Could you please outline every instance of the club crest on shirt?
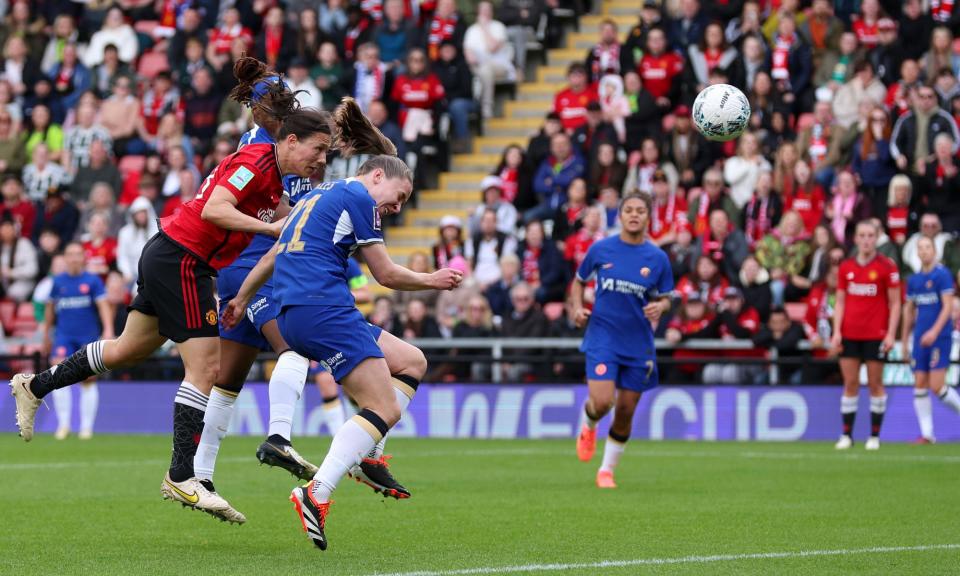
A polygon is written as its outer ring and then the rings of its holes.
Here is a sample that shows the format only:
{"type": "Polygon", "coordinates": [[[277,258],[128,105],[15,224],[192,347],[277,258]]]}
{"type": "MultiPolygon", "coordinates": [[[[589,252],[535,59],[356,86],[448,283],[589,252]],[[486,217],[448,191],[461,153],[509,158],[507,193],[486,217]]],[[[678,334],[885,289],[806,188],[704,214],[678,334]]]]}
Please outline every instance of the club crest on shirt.
{"type": "Polygon", "coordinates": [[[88,284],[84,283],[83,283],[79,285],[79,290],[81,294],[85,294],[89,293],[90,289],[88,284]]]}
{"type": "Polygon", "coordinates": [[[609,269],[613,268],[614,264],[612,263],[606,263],[601,266],[602,269],[609,269]]]}
{"type": "Polygon", "coordinates": [[[876,271],[871,270],[868,274],[868,276],[869,280],[873,281],[877,279],[877,275],[876,271]]]}
{"type": "Polygon", "coordinates": [[[381,216],[376,206],[373,206],[373,226],[374,230],[381,231],[381,216]]]}
{"type": "Polygon", "coordinates": [[[645,278],[649,276],[651,271],[648,267],[642,267],[640,271],[641,276],[645,278]]]}
{"type": "Polygon", "coordinates": [[[928,280],[925,284],[925,286],[927,289],[931,289],[933,286],[933,282],[932,280],[928,280]]]}

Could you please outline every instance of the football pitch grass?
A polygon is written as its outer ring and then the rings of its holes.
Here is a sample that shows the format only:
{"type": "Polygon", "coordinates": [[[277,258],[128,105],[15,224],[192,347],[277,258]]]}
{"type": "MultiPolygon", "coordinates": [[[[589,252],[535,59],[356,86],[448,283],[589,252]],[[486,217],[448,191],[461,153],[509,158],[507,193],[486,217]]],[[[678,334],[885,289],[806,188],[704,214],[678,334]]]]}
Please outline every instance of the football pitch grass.
{"type": "MultiPolygon", "coordinates": [[[[414,493],[409,501],[386,500],[347,478],[335,493],[328,524],[329,551],[319,552],[307,539],[287,498],[296,481],[284,471],[259,466],[253,456],[259,438],[228,438],[222,450],[215,480],[218,490],[249,519],[246,525],[234,527],[160,499],[159,486],[168,463],[169,439],[161,436],[99,436],[85,443],[72,438],[60,443],[43,434],[27,445],[11,434],[0,437],[0,574],[22,576],[37,574],[188,574],[459,575],[481,574],[608,575],[649,574],[960,574],[960,509],[955,489],[960,470],[960,445],[913,446],[885,444],[878,453],[866,453],[860,443],[848,453],[837,453],[827,444],[723,444],[637,441],[629,444],[616,477],[619,489],[600,492],[593,484],[603,445],[590,465],[577,461],[572,441],[390,440],[392,472],[414,493]]],[[[318,462],[327,448],[328,438],[299,439],[299,452],[318,462]]]]}

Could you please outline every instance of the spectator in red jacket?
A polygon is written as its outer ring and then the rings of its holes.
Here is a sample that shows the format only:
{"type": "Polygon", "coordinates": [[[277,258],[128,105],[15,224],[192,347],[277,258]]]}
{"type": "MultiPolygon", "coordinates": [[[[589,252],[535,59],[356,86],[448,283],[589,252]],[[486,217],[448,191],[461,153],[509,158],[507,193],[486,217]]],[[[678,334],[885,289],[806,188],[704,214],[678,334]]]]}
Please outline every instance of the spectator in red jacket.
{"type": "MultiPolygon", "coordinates": [[[[679,314],[670,321],[665,332],[665,339],[672,344],[678,344],[685,340],[709,337],[709,328],[713,315],[704,300],[699,293],[693,292],[684,297],[679,314]]],[[[671,381],[689,382],[698,380],[698,376],[703,364],[690,363],[692,364],[676,364],[671,381]]],[[[688,349],[676,349],[673,356],[675,360],[697,358],[713,355],[715,353],[688,349]]]]}
{"type": "Polygon", "coordinates": [[[33,203],[27,199],[21,182],[16,177],[8,176],[3,181],[0,191],[2,195],[2,204],[0,204],[0,217],[9,213],[23,238],[31,238],[34,224],[36,219],[36,209],[33,203]]]}
{"type": "MultiPolygon", "coordinates": [[[[724,292],[724,298],[717,308],[717,313],[705,330],[707,337],[717,337],[723,340],[750,339],[759,331],[761,322],[759,313],[756,309],[745,302],[743,294],[738,287],[730,286],[724,292]]],[[[735,360],[731,362],[707,364],[703,370],[704,383],[732,385],[750,383],[762,370],[761,366],[738,363],[735,360]]],[[[757,353],[752,350],[727,350],[719,353],[726,358],[742,358],[757,357],[757,353]]]]}
{"type": "Polygon", "coordinates": [[[443,101],[445,94],[443,86],[438,78],[427,67],[427,57],[422,49],[414,49],[408,52],[406,63],[406,72],[395,79],[391,93],[391,99],[400,106],[399,118],[405,142],[413,143],[421,136],[434,136],[434,109],[443,101]]]}
{"type": "Polygon", "coordinates": [[[675,187],[669,183],[666,173],[659,169],[654,172],[652,180],[653,202],[653,208],[651,212],[649,237],[657,246],[665,246],[675,242],[678,234],[682,229],[690,230],[687,215],[687,204],[682,194],[678,193],[675,187]]]}
{"type": "Polygon", "coordinates": [[[819,184],[813,180],[811,170],[808,164],[801,160],[794,167],[794,185],[791,193],[784,193],[783,202],[785,211],[795,211],[800,215],[804,223],[806,233],[812,235],[815,228],[822,221],[825,208],[825,199],[823,190],[819,184]]]}
{"type": "Polygon", "coordinates": [[[587,122],[587,105],[591,102],[598,101],[598,96],[595,86],[589,84],[586,68],[581,62],[575,62],[569,65],[567,75],[568,87],[556,94],[554,101],[554,111],[559,115],[564,128],[569,134],[587,122]]]}
{"type": "Polygon", "coordinates": [[[725,291],[730,285],[729,281],[721,274],[718,263],[707,255],[702,255],[697,258],[694,270],[689,274],[681,278],[676,287],[676,292],[685,299],[694,294],[699,295],[709,306],[715,306],[722,302],[725,291]]]}
{"type": "Polygon", "coordinates": [[[647,38],[647,49],[638,66],[638,72],[642,79],[644,87],[655,97],[657,105],[661,107],[668,107],[679,97],[680,83],[678,79],[683,70],[684,64],[682,57],[673,52],[667,50],[667,42],[665,34],[661,29],[655,28],[649,31],[647,38]]]}
{"type": "Polygon", "coordinates": [[[109,224],[107,217],[99,213],[95,213],[90,218],[87,229],[89,239],[82,244],[84,251],[87,271],[100,276],[104,280],[110,270],[116,268],[117,248],[117,239],[108,236],[109,224]]]}

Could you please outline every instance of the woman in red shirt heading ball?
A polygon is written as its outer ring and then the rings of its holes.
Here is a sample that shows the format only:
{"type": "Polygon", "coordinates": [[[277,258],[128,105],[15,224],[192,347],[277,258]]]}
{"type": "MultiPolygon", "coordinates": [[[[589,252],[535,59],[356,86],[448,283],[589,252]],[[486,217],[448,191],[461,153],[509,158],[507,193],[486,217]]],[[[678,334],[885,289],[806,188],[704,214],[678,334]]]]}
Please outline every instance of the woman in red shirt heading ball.
{"type": "Polygon", "coordinates": [[[857,255],[842,262],[839,271],[831,341],[832,350],[840,355],[840,366],[844,384],[841,406],[843,432],[835,447],[839,450],[848,449],[852,446],[852,435],[858,402],[860,365],[866,363],[868,385],[870,394],[871,434],[864,447],[868,450],[879,450],[879,435],[886,408],[887,399],[882,379],[885,355],[893,348],[901,310],[900,276],[896,263],[876,251],[880,229],[871,221],[861,221],[856,226],[854,240],[858,251],[857,255]]]}

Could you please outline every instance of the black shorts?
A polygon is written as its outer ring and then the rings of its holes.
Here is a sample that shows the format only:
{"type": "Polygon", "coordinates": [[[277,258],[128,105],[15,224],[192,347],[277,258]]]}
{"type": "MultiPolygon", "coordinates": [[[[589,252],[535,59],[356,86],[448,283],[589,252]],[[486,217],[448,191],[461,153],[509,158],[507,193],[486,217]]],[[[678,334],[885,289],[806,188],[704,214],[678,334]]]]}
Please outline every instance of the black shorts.
{"type": "Polygon", "coordinates": [[[138,264],[138,293],[128,309],[159,318],[159,334],[177,343],[193,338],[206,337],[219,337],[217,305],[215,297],[215,286],[216,270],[176,243],[162,232],[158,232],[145,245],[138,264]]]}
{"type": "Polygon", "coordinates": [[[885,355],[879,351],[883,340],[854,340],[842,339],[842,351],[840,355],[841,358],[850,358],[857,359],[863,362],[874,361],[885,361],[885,355]]]}

